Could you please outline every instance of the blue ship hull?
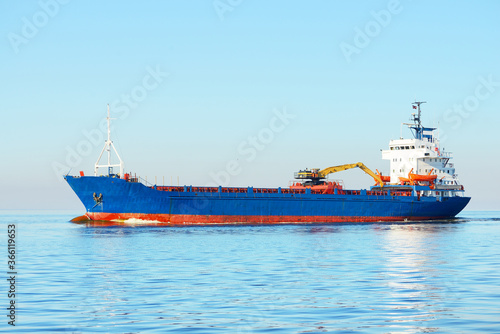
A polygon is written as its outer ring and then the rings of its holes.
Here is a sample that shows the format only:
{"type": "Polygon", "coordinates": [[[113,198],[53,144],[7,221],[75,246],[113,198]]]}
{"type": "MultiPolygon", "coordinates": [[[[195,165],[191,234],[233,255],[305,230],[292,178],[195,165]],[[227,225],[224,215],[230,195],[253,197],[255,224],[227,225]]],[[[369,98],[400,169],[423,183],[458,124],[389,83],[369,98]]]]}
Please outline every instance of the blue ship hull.
{"type": "Polygon", "coordinates": [[[384,187],[385,191],[371,191],[361,190],[355,191],[341,190],[331,194],[316,193],[308,189],[298,191],[285,188],[249,188],[162,187],[148,187],[143,184],[114,177],[74,176],[67,175],[65,179],[86,208],[88,218],[94,220],[116,220],[139,219],[156,221],[172,225],[195,224],[255,224],[300,223],[359,222],[420,220],[453,218],[469,203],[470,197],[420,196],[415,189],[404,192],[384,187]]]}

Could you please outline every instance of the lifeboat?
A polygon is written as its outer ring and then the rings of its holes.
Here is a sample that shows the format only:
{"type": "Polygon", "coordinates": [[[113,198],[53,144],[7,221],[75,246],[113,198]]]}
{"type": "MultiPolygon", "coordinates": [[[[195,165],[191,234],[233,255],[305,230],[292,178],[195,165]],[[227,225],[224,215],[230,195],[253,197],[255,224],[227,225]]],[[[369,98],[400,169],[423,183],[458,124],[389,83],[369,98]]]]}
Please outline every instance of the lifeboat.
{"type": "Polygon", "coordinates": [[[431,174],[434,169],[430,169],[432,170],[426,175],[416,174],[412,173],[413,168],[408,175],[410,180],[418,182],[427,182],[434,183],[437,178],[437,175],[431,175],[431,174]]]}
{"type": "Polygon", "coordinates": [[[437,179],[437,175],[427,175],[413,174],[409,174],[411,180],[419,182],[423,181],[428,182],[433,182],[437,179]]]}

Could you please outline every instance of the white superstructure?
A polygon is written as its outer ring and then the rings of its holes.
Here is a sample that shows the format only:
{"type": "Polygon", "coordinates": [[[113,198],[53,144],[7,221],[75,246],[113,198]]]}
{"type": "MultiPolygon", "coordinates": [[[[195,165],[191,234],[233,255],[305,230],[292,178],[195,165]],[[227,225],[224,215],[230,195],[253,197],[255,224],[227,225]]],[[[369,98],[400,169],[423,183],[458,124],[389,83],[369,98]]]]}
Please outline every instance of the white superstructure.
{"type": "Polygon", "coordinates": [[[418,114],[412,114],[413,124],[407,124],[412,131],[414,139],[405,139],[391,140],[389,144],[389,150],[382,150],[382,159],[390,161],[390,184],[402,184],[402,179],[409,178],[409,173],[424,175],[437,175],[435,183],[436,189],[457,189],[461,188],[458,181],[458,177],[455,170],[454,164],[450,162],[452,158],[452,153],[440,148],[439,139],[434,136],[435,128],[429,128],[421,126],[421,114],[420,105],[426,102],[413,102],[413,108],[418,110],[418,114]]]}

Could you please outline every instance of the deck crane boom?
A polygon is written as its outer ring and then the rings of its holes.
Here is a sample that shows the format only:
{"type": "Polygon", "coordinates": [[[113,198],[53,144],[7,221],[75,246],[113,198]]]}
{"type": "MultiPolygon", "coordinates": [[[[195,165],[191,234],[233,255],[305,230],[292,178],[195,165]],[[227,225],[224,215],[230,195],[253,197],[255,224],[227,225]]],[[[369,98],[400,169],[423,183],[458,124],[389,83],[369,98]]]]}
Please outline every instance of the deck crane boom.
{"type": "Polygon", "coordinates": [[[319,184],[321,179],[325,179],[327,175],[338,172],[354,168],[359,168],[369,175],[382,187],[384,186],[384,182],[379,175],[376,174],[363,164],[363,163],[360,162],[352,164],[347,164],[336,166],[330,167],[320,170],[316,169],[301,171],[295,174],[295,179],[310,179],[309,184],[319,184]]]}

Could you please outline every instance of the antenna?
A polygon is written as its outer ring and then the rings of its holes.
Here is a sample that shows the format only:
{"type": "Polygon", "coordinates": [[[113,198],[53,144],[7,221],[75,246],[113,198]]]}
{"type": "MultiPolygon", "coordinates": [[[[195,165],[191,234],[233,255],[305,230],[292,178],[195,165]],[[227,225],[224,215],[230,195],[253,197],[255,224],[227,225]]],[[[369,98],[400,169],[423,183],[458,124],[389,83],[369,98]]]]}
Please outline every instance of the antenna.
{"type": "Polygon", "coordinates": [[[104,146],[95,165],[95,170],[94,175],[97,176],[98,170],[101,167],[108,167],[108,176],[111,176],[113,173],[113,167],[120,167],[120,172],[118,176],[123,177],[124,164],[117,151],[112,141],[111,142],[110,120],[113,118],[110,118],[110,114],[109,103],[107,106],[107,130],[108,136],[104,146]],[[111,148],[113,149],[119,161],[119,164],[111,165],[111,148]],[[107,151],[107,156],[108,158],[107,165],[99,165],[99,162],[105,150],[107,151]]]}
{"type": "Polygon", "coordinates": [[[424,101],[420,102],[414,101],[416,102],[412,103],[414,110],[416,107],[418,114],[418,116],[415,116],[415,114],[412,114],[413,118],[412,120],[413,120],[418,127],[419,128],[423,127],[422,126],[421,123],[421,112],[420,105],[427,102],[424,101]]]}
{"type": "Polygon", "coordinates": [[[422,139],[423,137],[423,133],[424,129],[421,123],[421,110],[420,105],[427,102],[423,101],[418,102],[416,101],[412,103],[413,107],[413,109],[417,109],[417,114],[413,113],[411,116],[413,117],[409,119],[414,122],[414,124],[404,123],[404,124],[409,126],[409,127],[413,132],[415,138],[418,139],[422,139]]]}

